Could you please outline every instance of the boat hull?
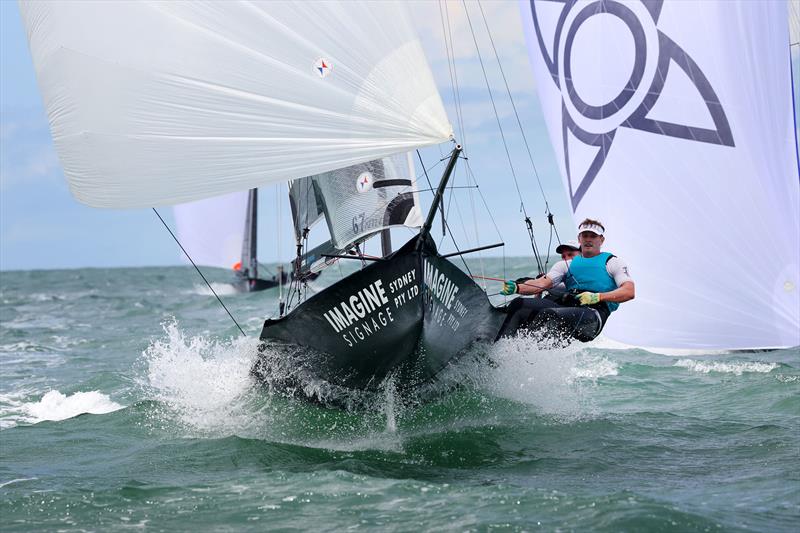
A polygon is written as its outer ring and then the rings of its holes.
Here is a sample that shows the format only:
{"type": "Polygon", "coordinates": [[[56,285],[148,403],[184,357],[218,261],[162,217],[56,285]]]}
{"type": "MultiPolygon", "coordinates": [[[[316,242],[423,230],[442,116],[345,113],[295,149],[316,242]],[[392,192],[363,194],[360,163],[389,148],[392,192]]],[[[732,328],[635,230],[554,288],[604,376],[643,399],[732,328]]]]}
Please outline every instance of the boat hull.
{"type": "MultiPolygon", "coordinates": [[[[278,348],[293,357],[306,376],[349,389],[375,390],[389,374],[399,375],[398,385],[410,387],[429,381],[455,358],[476,342],[495,340],[504,322],[505,313],[491,305],[484,291],[468,276],[449,261],[439,255],[430,240],[420,247],[415,238],[386,259],[373,263],[313,296],[280,319],[266,321],[261,333],[262,351],[278,348]]],[[[258,374],[265,375],[263,367],[258,374]]]]}

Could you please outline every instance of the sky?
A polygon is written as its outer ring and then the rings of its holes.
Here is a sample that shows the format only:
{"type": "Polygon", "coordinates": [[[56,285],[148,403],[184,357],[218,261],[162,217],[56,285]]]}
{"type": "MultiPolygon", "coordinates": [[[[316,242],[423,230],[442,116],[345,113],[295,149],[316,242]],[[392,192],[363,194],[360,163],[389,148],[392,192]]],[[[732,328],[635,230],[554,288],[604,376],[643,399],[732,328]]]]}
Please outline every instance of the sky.
{"type": "MultiPolygon", "coordinates": [[[[184,264],[177,246],[151,210],[111,210],[86,207],[71,196],[52,143],[16,1],[1,0],[0,5],[1,66],[0,105],[0,270],[163,265],[184,264]]],[[[477,224],[473,223],[470,199],[466,192],[458,194],[451,215],[460,229],[459,244],[462,248],[505,241],[505,256],[529,256],[530,245],[492,108],[462,3],[450,1],[447,6],[455,52],[464,125],[458,123],[443,36],[442,17],[438,2],[419,1],[410,3],[410,10],[453,126],[465,146],[479,185],[491,212],[490,218],[479,197],[474,196],[477,224]]],[[[573,233],[574,228],[535,92],[516,2],[483,2],[484,10],[533,154],[552,211],[557,215],[557,226],[561,233],[573,233]]],[[[533,220],[539,240],[547,242],[549,233],[544,214],[545,208],[514,117],[477,5],[472,3],[470,12],[509,146],[528,214],[533,220]]],[[[284,201],[284,188],[269,186],[261,190],[261,218],[259,222],[259,260],[268,263],[289,260],[294,252],[288,230],[281,235],[281,249],[277,248],[278,233],[288,227],[288,205],[280,205],[282,218],[278,221],[276,204],[284,201]]],[[[438,159],[438,148],[423,151],[426,162],[438,159]]],[[[171,208],[159,210],[172,226],[171,208]]],[[[457,173],[456,180],[465,178],[457,173]]]]}

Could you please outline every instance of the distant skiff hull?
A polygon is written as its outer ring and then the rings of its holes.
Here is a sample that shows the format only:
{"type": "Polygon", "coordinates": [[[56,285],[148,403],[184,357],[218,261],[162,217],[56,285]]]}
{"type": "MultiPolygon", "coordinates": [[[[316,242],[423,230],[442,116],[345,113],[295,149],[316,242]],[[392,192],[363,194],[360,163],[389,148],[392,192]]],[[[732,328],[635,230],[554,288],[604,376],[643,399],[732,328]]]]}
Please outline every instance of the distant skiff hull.
{"type": "Polygon", "coordinates": [[[399,384],[405,387],[430,381],[452,360],[476,342],[492,342],[497,338],[506,317],[505,312],[492,306],[483,290],[458,268],[438,254],[431,241],[417,251],[417,239],[413,239],[386,259],[371,264],[310,298],[286,316],[276,320],[266,320],[261,334],[262,354],[254,373],[267,380],[269,363],[264,354],[274,350],[282,350],[293,357],[294,370],[336,386],[362,390],[375,390],[392,372],[400,375],[399,384]]]}

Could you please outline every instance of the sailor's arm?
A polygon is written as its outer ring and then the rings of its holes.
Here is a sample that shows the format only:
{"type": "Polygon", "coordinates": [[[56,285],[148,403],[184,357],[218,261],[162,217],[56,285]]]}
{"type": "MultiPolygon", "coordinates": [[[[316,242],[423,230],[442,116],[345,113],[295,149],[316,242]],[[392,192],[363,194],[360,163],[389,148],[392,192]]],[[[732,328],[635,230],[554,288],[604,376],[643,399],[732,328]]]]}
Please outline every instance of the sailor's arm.
{"type": "Polygon", "coordinates": [[[600,301],[618,303],[622,303],[634,299],[635,295],[635,287],[634,282],[629,273],[627,265],[621,258],[614,256],[607,262],[607,270],[609,274],[614,280],[617,285],[617,289],[604,293],[600,293],[600,301]]]}
{"type": "Polygon", "coordinates": [[[612,291],[601,293],[599,293],[599,302],[605,302],[622,303],[634,299],[635,295],[635,286],[633,281],[625,281],[619,287],[612,291]]]}
{"type": "Polygon", "coordinates": [[[541,278],[528,280],[523,283],[517,285],[518,293],[522,295],[532,295],[541,293],[544,290],[551,288],[554,284],[552,280],[547,276],[541,278]]]}

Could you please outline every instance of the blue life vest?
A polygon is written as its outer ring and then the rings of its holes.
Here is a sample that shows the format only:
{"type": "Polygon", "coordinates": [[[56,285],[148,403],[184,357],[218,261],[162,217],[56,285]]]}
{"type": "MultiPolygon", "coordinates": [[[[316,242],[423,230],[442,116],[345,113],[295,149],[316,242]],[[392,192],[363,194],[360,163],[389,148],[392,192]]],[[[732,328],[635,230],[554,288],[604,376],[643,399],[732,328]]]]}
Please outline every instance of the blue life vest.
{"type": "MultiPolygon", "coordinates": [[[[606,265],[609,260],[614,257],[612,253],[602,252],[596,256],[590,258],[586,258],[579,255],[573,258],[569,266],[569,271],[564,281],[568,290],[576,289],[580,291],[586,291],[599,293],[612,291],[617,288],[616,282],[608,273],[606,265]]],[[[606,303],[610,311],[614,311],[619,307],[619,303],[609,302],[602,302],[606,303]]]]}

